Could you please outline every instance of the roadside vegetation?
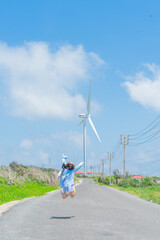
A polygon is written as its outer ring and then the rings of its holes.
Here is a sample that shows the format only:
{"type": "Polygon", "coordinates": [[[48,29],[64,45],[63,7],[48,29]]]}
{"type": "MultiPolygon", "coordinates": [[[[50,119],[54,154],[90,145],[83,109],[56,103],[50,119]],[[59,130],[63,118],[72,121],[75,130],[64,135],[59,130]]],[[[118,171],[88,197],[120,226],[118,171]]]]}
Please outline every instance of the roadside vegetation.
{"type": "Polygon", "coordinates": [[[18,163],[14,162],[7,167],[0,167],[0,205],[14,200],[19,200],[30,197],[43,195],[48,192],[58,189],[57,175],[57,171],[53,169],[37,168],[39,167],[27,166],[19,165],[18,163]]]}
{"type": "Polygon", "coordinates": [[[159,183],[155,183],[152,178],[146,177],[147,178],[143,178],[140,182],[136,179],[126,179],[121,181],[118,185],[114,185],[113,187],[117,188],[117,189],[125,191],[138,196],[143,199],[157,203],[159,203],[160,205],[160,185],[159,183]]]}
{"type": "Polygon", "coordinates": [[[84,174],[75,174],[76,178],[90,178],[84,174]]]}
{"type": "Polygon", "coordinates": [[[98,176],[100,177],[93,177],[94,182],[100,185],[106,185],[115,188],[119,190],[125,191],[132,194],[136,195],[143,199],[154,202],[160,204],[160,184],[155,182],[155,180],[160,179],[157,177],[152,177],[154,178],[146,177],[139,180],[137,179],[133,179],[129,177],[123,180],[120,178],[118,179],[119,181],[117,182],[117,176],[116,178],[113,176],[111,177],[111,185],[109,185],[110,181],[109,180],[110,178],[108,177],[103,177],[105,178],[98,176]]]}

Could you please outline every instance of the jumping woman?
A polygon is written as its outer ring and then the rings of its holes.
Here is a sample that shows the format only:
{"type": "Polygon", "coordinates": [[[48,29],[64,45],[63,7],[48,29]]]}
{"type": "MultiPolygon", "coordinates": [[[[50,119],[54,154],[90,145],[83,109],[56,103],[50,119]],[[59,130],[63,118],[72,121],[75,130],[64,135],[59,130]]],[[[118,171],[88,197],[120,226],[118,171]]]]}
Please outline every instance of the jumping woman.
{"type": "Polygon", "coordinates": [[[73,199],[76,193],[75,188],[74,177],[74,173],[80,169],[84,164],[82,161],[76,168],[75,165],[73,163],[69,162],[66,164],[65,165],[65,160],[63,156],[62,160],[63,164],[62,165],[62,169],[63,169],[60,174],[60,183],[62,198],[64,199],[68,197],[69,195],[73,199]]]}

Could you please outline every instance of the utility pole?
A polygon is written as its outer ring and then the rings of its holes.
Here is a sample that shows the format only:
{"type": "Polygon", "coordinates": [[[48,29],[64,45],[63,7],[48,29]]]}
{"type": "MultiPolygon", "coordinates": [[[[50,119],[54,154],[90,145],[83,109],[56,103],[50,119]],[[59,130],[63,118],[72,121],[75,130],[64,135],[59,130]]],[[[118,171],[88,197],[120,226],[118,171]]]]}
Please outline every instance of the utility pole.
{"type": "Polygon", "coordinates": [[[129,135],[127,136],[122,136],[121,134],[121,144],[123,145],[124,149],[124,178],[125,180],[125,175],[126,171],[125,166],[125,149],[127,144],[128,146],[129,142],[129,135]]]}
{"type": "Polygon", "coordinates": [[[49,156],[49,168],[51,168],[51,160],[49,156]]]}
{"type": "Polygon", "coordinates": [[[102,163],[102,176],[104,179],[104,167],[105,159],[101,159],[102,163]]]}
{"type": "Polygon", "coordinates": [[[108,152],[108,158],[110,162],[110,185],[111,183],[111,160],[113,159],[114,155],[113,151],[112,153],[108,152]]]}
{"type": "Polygon", "coordinates": [[[96,175],[96,169],[95,165],[93,166],[94,176],[96,175]]]}
{"type": "Polygon", "coordinates": [[[100,177],[100,172],[101,164],[98,164],[97,169],[98,167],[98,174],[100,177]]]}

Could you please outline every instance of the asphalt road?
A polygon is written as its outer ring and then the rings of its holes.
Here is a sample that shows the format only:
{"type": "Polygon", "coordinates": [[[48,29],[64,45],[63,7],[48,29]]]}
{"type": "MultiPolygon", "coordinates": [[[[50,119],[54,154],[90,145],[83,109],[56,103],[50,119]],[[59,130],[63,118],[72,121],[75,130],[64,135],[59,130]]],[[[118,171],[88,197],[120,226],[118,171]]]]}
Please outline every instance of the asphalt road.
{"type": "Polygon", "coordinates": [[[82,184],[77,187],[77,194],[74,199],[68,198],[65,200],[62,199],[59,191],[51,194],[29,200],[13,207],[0,218],[0,240],[66,240],[70,239],[81,240],[102,240],[100,239],[113,240],[160,240],[160,205],[154,204],[138,198],[130,194],[102,186],[95,185],[91,180],[84,179],[82,184]]]}

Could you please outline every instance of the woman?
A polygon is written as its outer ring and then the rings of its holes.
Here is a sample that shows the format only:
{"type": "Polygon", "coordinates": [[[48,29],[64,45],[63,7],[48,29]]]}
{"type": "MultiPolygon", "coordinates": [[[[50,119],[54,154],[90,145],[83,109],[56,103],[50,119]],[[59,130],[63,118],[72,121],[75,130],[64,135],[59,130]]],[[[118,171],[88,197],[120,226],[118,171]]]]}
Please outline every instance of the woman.
{"type": "Polygon", "coordinates": [[[61,173],[60,179],[60,183],[62,198],[64,199],[68,197],[69,196],[73,198],[75,195],[76,194],[74,180],[74,172],[75,172],[81,168],[84,164],[82,161],[76,168],[75,165],[73,163],[69,162],[67,164],[63,163],[62,167],[63,169],[61,173]]]}

